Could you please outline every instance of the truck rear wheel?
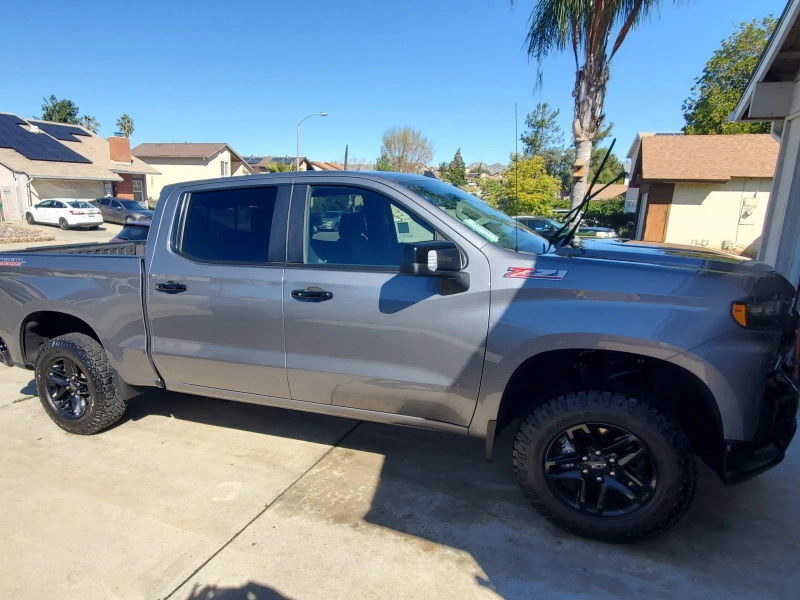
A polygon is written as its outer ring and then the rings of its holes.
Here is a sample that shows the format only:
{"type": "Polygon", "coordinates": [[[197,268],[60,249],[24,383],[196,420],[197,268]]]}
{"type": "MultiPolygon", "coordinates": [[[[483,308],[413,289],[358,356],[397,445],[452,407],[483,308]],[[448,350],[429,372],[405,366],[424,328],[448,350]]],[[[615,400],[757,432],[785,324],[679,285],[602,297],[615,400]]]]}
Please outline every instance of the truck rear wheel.
{"type": "Polygon", "coordinates": [[[585,537],[612,542],[633,542],[657,535],[672,526],[689,507],[696,485],[696,467],[693,453],[685,434],[675,420],[659,411],[654,404],[625,394],[596,391],[581,391],[554,397],[535,407],[521,422],[514,443],[513,460],[520,486],[531,503],[546,518],[566,530],[585,537]]]}
{"type": "Polygon", "coordinates": [[[120,396],[115,380],[117,375],[108,362],[105,351],[97,341],[84,334],[74,333],[52,338],[42,346],[38,354],[35,367],[35,376],[38,393],[44,409],[55,423],[63,429],[72,433],[87,435],[96,433],[116,423],[124,413],[127,404],[120,396]]]}

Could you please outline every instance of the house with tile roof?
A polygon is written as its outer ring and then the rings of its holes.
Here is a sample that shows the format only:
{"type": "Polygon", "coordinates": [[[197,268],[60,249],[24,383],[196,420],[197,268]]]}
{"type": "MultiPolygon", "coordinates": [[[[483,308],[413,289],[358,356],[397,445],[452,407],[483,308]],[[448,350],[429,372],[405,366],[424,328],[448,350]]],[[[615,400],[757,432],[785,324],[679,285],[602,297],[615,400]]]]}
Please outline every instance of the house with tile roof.
{"type": "Polygon", "coordinates": [[[21,220],[26,209],[44,199],[55,198],[95,199],[109,194],[139,200],[146,199],[146,176],[158,174],[158,170],[131,156],[128,138],[114,136],[107,139],[77,125],[22,118],[10,113],[0,113],[0,220],[21,220]]]}
{"type": "Polygon", "coordinates": [[[131,150],[132,154],[158,171],[159,173],[150,177],[148,183],[151,200],[156,202],[164,186],[175,183],[222,177],[246,175],[258,172],[227,143],[203,143],[185,142],[183,143],[142,143],[131,150]]]}
{"type": "Polygon", "coordinates": [[[636,238],[647,241],[692,245],[741,252],[761,235],[769,200],[779,147],[770,134],[730,135],[696,135],[639,133],[634,141],[627,156],[631,165],[629,186],[626,198],[626,210],[636,213],[636,238]]]}

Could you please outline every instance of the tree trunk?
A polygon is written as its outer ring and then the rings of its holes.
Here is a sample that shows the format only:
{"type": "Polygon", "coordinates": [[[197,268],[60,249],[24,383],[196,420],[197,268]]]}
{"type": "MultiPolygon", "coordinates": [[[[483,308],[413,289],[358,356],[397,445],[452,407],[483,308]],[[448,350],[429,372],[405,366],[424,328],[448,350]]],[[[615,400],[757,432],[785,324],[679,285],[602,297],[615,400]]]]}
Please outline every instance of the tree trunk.
{"type": "Polygon", "coordinates": [[[602,125],[604,118],[603,108],[606,89],[609,77],[609,72],[607,58],[604,51],[594,56],[588,56],[585,65],[577,71],[575,87],[573,91],[574,103],[573,137],[576,150],[576,160],[583,161],[583,176],[574,182],[571,197],[571,207],[576,207],[582,202],[587,191],[592,149],[594,141],[602,125]]]}
{"type": "Polygon", "coordinates": [[[584,138],[580,140],[576,141],[576,161],[584,163],[584,172],[582,177],[574,181],[571,197],[571,207],[575,207],[583,201],[586,191],[588,191],[588,183],[589,169],[591,161],[591,156],[593,145],[593,139],[584,138]]]}

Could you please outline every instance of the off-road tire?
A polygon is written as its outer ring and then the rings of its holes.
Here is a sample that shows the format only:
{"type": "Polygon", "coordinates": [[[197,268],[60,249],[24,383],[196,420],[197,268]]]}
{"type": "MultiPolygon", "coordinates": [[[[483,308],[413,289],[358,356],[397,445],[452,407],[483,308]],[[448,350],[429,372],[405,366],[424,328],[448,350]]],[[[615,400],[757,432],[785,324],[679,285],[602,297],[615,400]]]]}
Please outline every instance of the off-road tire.
{"type": "Polygon", "coordinates": [[[558,395],[536,406],[521,420],[513,448],[513,464],[521,488],[530,502],[544,517],[565,530],[584,537],[610,542],[635,542],[660,534],[677,522],[689,506],[695,491],[697,474],[694,454],[685,434],[678,423],[659,409],[656,404],[626,394],[589,390],[558,395]],[[645,443],[657,469],[658,483],[650,500],[637,511],[627,515],[608,517],[589,514],[567,504],[552,490],[545,472],[544,461],[549,445],[564,429],[587,422],[604,423],[623,428],[632,433],[645,443]]]}
{"type": "Polygon", "coordinates": [[[25,217],[28,224],[31,225],[35,225],[36,223],[35,219],[31,213],[26,213],[25,217]]]}
{"type": "Polygon", "coordinates": [[[37,389],[41,402],[48,415],[59,427],[74,434],[89,435],[100,432],[116,423],[125,414],[126,402],[120,396],[116,382],[117,374],[109,364],[105,350],[97,341],[86,335],[78,333],[72,333],[50,339],[40,349],[36,359],[35,374],[37,389]],[[87,410],[83,416],[73,420],[64,418],[49,401],[47,394],[46,378],[49,365],[59,357],[67,358],[75,363],[86,376],[91,394],[87,404],[87,410]]]}
{"type": "Polygon", "coordinates": [[[67,220],[66,219],[62,217],[59,221],[59,225],[62,230],[69,230],[70,226],[67,220]]]}

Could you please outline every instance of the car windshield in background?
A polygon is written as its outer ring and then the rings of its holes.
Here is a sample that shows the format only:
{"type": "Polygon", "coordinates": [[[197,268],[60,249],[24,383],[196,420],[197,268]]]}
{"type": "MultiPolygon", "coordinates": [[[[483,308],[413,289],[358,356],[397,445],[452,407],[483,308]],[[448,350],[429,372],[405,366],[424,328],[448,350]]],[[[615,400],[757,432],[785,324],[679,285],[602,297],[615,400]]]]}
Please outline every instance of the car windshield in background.
{"type": "Polygon", "coordinates": [[[83,201],[70,201],[66,204],[72,208],[87,209],[91,209],[96,208],[87,202],[83,201]]]}
{"type": "Polygon", "coordinates": [[[123,200],[119,202],[121,202],[125,209],[132,210],[148,210],[147,206],[141,203],[135,201],[127,200],[123,200]]]}
{"type": "Polygon", "coordinates": [[[542,253],[547,250],[548,244],[546,240],[511,217],[491,207],[477,198],[455,187],[441,181],[431,179],[430,181],[401,182],[405,187],[414,192],[445,212],[457,219],[484,239],[493,244],[508,249],[526,252],[542,253]]]}

